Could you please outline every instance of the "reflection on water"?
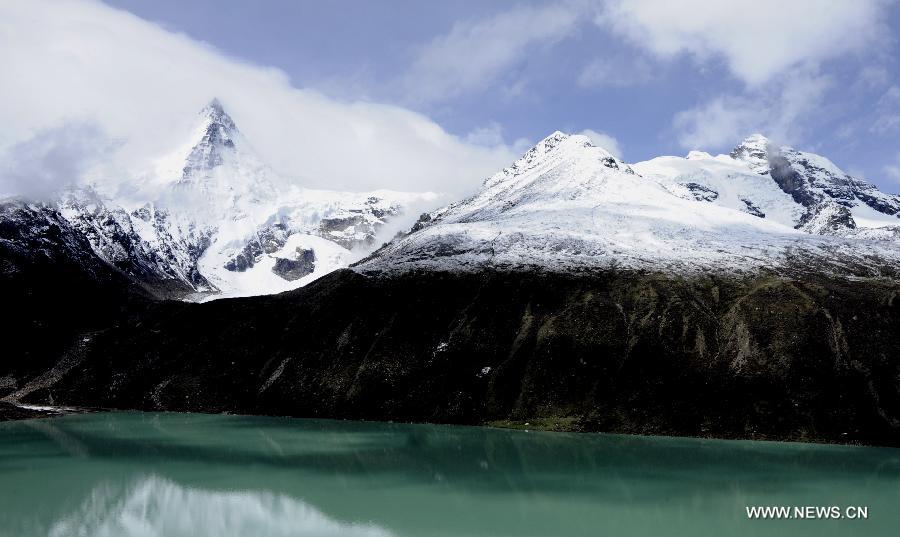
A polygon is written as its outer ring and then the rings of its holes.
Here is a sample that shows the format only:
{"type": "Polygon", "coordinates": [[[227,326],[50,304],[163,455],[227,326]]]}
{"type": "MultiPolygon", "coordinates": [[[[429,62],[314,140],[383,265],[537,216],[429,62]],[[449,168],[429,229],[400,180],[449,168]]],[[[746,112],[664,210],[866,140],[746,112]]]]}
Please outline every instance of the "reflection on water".
{"type": "Polygon", "coordinates": [[[79,508],[52,526],[49,537],[69,537],[78,536],[111,537],[133,536],[148,537],[216,537],[264,535],[273,537],[305,535],[327,537],[383,537],[391,535],[388,531],[373,526],[341,523],[330,518],[302,501],[276,494],[246,491],[222,492],[185,487],[157,476],[142,478],[133,486],[123,489],[109,485],[101,485],[92,490],[89,496],[79,508]]]}
{"type": "Polygon", "coordinates": [[[900,450],[760,442],[736,442],[609,435],[535,433],[478,428],[186,414],[109,413],[0,424],[0,536],[12,536],[347,535],[446,536],[743,535],[894,535],[900,518],[900,450]],[[864,521],[748,521],[743,507],[750,505],[868,505],[870,518],[864,521]]]}

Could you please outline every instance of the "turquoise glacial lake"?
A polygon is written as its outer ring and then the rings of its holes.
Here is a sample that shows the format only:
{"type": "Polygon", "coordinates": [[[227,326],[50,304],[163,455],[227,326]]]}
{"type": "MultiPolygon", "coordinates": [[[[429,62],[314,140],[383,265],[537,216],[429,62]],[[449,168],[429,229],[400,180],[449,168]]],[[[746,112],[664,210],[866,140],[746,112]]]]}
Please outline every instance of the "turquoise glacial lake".
{"type": "Polygon", "coordinates": [[[815,535],[900,535],[900,449],[785,443],[535,432],[466,427],[168,413],[99,413],[0,423],[0,536],[204,537],[209,536],[654,536],[815,535]],[[843,516],[847,507],[866,507],[868,518],[749,520],[747,506],[836,506],[843,516]]]}

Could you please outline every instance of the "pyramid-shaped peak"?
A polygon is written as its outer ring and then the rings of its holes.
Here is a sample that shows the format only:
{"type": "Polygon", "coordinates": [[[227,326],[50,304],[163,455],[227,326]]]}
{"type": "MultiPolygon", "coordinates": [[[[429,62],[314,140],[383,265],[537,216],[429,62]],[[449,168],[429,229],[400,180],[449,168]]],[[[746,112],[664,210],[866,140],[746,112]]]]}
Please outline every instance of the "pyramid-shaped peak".
{"type": "Polygon", "coordinates": [[[206,110],[214,111],[221,114],[224,114],[224,109],[222,104],[220,100],[215,96],[205,107],[206,110]]]}
{"type": "Polygon", "coordinates": [[[188,181],[197,176],[204,176],[223,163],[225,153],[234,153],[235,141],[237,130],[233,120],[225,111],[220,101],[214,98],[201,111],[200,115],[203,121],[199,135],[186,159],[181,182],[188,181]]]}
{"type": "Polygon", "coordinates": [[[511,167],[517,169],[529,168],[554,155],[566,154],[574,158],[577,155],[587,155],[582,151],[587,150],[592,157],[596,157],[599,153],[600,157],[618,160],[608,150],[595,144],[587,134],[569,134],[557,130],[540,141],[530,149],[511,167]]]}
{"type": "Polygon", "coordinates": [[[519,168],[528,167],[532,164],[543,159],[545,155],[547,155],[555,150],[559,145],[570,137],[569,135],[560,131],[556,131],[541,140],[530,149],[517,161],[513,164],[513,168],[519,168]]]}
{"type": "Polygon", "coordinates": [[[236,129],[235,123],[225,110],[221,102],[218,98],[214,98],[201,110],[200,115],[212,125],[218,125],[230,131],[232,131],[236,129]]]}
{"type": "Polygon", "coordinates": [[[511,165],[485,180],[484,185],[489,188],[494,185],[525,174],[548,163],[557,163],[562,161],[571,162],[578,161],[601,165],[623,171],[630,174],[635,172],[605,149],[594,144],[589,136],[582,134],[570,134],[557,130],[538,142],[511,165]]]}

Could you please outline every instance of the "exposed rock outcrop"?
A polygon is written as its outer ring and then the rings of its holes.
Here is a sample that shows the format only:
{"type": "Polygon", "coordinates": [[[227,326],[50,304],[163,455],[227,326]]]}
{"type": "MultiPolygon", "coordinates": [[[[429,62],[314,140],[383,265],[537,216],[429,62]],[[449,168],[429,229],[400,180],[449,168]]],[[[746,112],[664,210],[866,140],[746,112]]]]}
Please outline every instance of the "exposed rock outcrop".
{"type": "Polygon", "coordinates": [[[272,270],[281,277],[287,280],[294,281],[314,272],[316,259],[314,250],[308,249],[297,248],[296,253],[296,257],[292,259],[282,258],[276,258],[275,263],[272,270]]]}

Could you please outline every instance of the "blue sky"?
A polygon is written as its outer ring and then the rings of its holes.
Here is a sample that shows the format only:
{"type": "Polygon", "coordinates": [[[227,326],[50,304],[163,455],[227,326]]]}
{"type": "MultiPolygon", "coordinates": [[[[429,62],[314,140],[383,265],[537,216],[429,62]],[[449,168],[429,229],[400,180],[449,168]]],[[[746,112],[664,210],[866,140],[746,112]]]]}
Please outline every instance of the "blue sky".
{"type": "MultiPolygon", "coordinates": [[[[678,3],[659,0],[531,2],[308,1],[170,0],[109,0],[91,13],[99,25],[122,25],[118,10],[126,10],[143,21],[129,21],[163,40],[187,42],[192,52],[165,60],[189,70],[188,59],[197,47],[220,58],[214,61],[249,66],[257,75],[271,68],[284,86],[320,96],[331,106],[359,112],[361,103],[373,105],[376,112],[363,114],[366,122],[389,106],[392,115],[413,112],[454,140],[449,162],[459,162],[471,148],[473,166],[459,170],[465,184],[556,129],[571,132],[589,131],[632,162],[663,154],[683,154],[694,148],[714,152],[726,151],[746,135],[759,131],[780,142],[820,153],[891,192],[900,192],[900,42],[900,4],[886,0],[843,2],[761,0],[752,4],[727,0],[686,0],[678,3]]],[[[254,88],[248,84],[246,91],[223,99],[242,125],[263,114],[259,97],[251,111],[254,88]]],[[[285,169],[354,187],[335,177],[349,170],[331,170],[325,163],[309,172],[273,150],[270,156],[285,169]]],[[[425,161],[397,174],[407,178],[388,187],[411,188],[428,168],[425,161]]],[[[428,188],[439,189],[455,179],[448,173],[435,182],[420,179],[428,188]]],[[[117,58],[97,60],[97,69],[114,68],[117,58]]],[[[169,108],[180,110],[188,105],[174,97],[169,108]]],[[[71,32],[92,31],[84,21],[71,32]]],[[[110,118],[106,130],[124,129],[110,118]]],[[[371,187],[379,181],[374,177],[359,186],[371,187]]],[[[400,161],[387,159],[385,172],[400,161]]],[[[160,62],[160,77],[171,68],[160,62]]],[[[384,148],[372,148],[372,155],[385,154],[384,148]]],[[[379,123],[379,133],[393,128],[379,123]]]]}

